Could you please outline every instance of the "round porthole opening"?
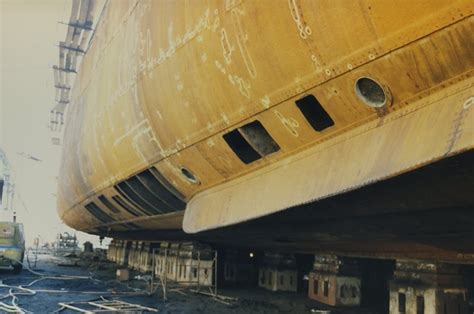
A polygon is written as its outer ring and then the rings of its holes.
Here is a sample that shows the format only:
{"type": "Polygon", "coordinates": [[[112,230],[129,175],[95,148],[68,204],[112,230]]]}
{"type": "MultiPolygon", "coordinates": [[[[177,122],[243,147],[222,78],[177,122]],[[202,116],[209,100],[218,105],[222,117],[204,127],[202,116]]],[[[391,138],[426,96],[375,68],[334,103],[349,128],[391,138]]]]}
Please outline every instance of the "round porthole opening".
{"type": "Polygon", "coordinates": [[[356,81],[355,88],[356,93],[359,98],[366,104],[371,107],[375,108],[379,108],[384,106],[387,102],[387,97],[385,92],[381,85],[374,80],[370,78],[366,77],[361,77],[356,81]]]}
{"type": "Polygon", "coordinates": [[[184,177],[190,182],[194,184],[199,184],[200,182],[198,178],[188,169],[185,167],[181,167],[181,172],[184,177]]]}

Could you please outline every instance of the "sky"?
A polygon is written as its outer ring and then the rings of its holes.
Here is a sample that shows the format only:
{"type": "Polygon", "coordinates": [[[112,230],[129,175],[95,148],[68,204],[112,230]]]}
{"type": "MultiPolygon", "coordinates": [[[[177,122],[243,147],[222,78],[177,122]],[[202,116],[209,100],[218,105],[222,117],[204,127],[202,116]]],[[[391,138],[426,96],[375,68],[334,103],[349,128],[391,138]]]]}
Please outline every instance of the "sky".
{"type": "MultiPolygon", "coordinates": [[[[75,232],[60,221],[56,209],[57,178],[62,150],[62,146],[52,145],[51,138],[59,135],[49,130],[50,111],[54,106],[55,95],[52,66],[58,63],[59,53],[57,43],[65,38],[67,29],[65,25],[59,24],[58,21],[69,21],[71,0],[0,0],[0,125],[0,146],[7,154],[15,183],[15,199],[13,207],[17,214],[18,221],[24,223],[27,245],[37,236],[43,241],[53,241],[57,233],[65,231],[75,232]],[[32,156],[42,161],[35,161],[27,156],[32,156]]],[[[80,242],[88,240],[98,244],[98,237],[76,232],[80,242]]],[[[0,220],[11,220],[12,212],[1,211],[0,220]]]]}

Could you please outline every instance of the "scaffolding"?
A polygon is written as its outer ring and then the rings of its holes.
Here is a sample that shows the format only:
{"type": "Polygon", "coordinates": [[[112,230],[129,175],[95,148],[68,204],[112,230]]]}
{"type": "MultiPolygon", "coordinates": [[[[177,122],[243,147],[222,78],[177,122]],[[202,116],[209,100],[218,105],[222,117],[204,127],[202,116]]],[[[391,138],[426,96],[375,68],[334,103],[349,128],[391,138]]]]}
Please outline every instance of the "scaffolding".
{"type": "MultiPolygon", "coordinates": [[[[78,59],[84,56],[87,51],[90,40],[92,38],[94,29],[92,27],[94,18],[93,14],[98,1],[96,0],[72,0],[71,14],[68,23],[60,23],[68,26],[65,40],[59,42],[59,56],[58,65],[53,66],[55,97],[56,104],[50,111],[51,117],[49,127],[52,132],[59,133],[63,132],[64,119],[70,99],[72,81],[69,76],[71,74],[77,74],[78,63],[78,59]]],[[[51,138],[54,145],[60,145],[61,140],[60,136],[54,136],[51,138]]]]}
{"type": "Polygon", "coordinates": [[[155,292],[160,286],[163,292],[163,299],[167,301],[167,296],[169,281],[173,284],[178,284],[182,286],[193,287],[192,292],[208,295],[214,298],[218,297],[217,292],[217,251],[208,249],[183,249],[179,248],[165,248],[153,249],[152,270],[152,276],[150,286],[150,292],[155,292]],[[202,291],[203,287],[207,287],[209,292],[202,291]]]}

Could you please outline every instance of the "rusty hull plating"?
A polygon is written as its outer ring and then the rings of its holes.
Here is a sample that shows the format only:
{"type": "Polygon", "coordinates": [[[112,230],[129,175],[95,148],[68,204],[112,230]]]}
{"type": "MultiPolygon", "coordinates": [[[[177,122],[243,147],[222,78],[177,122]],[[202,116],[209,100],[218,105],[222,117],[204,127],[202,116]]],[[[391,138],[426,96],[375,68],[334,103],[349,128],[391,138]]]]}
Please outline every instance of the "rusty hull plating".
{"type": "Polygon", "coordinates": [[[261,246],[311,252],[316,250],[364,256],[438,257],[445,260],[473,261],[474,249],[458,240],[472,238],[472,232],[451,221],[472,221],[474,200],[473,186],[474,106],[473,80],[474,52],[473,1],[421,1],[396,3],[372,1],[229,1],[160,2],[162,1],[108,1],[78,73],[71,95],[59,186],[58,210],[62,220],[75,229],[96,234],[145,239],[190,238],[235,242],[239,237],[255,235],[261,246]],[[406,221],[429,217],[430,227],[423,229],[406,221]],[[391,232],[379,228],[385,218],[391,232]],[[446,219],[453,227],[437,223],[446,219]],[[373,189],[384,194],[367,193],[373,189]]]}

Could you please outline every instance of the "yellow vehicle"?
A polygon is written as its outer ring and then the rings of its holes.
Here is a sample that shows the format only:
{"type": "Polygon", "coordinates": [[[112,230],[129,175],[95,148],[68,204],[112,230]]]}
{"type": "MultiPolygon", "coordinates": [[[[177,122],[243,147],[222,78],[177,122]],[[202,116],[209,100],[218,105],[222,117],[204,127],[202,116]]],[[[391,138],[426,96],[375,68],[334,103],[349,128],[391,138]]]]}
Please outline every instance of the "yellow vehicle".
{"type": "Polygon", "coordinates": [[[24,233],[23,224],[14,222],[0,222],[0,267],[13,267],[13,271],[16,273],[20,273],[22,269],[22,265],[24,256],[25,246],[24,233]]]}

